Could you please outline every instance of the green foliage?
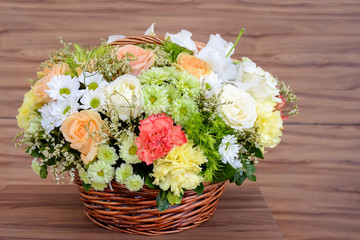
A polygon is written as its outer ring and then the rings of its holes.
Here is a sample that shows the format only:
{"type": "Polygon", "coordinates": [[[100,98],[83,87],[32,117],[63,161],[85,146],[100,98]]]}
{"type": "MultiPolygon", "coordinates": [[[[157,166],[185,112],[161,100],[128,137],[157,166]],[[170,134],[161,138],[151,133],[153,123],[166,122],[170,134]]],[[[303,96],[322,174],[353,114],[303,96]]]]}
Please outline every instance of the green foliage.
{"type": "Polygon", "coordinates": [[[205,171],[203,168],[203,175],[206,181],[212,181],[219,172],[218,172],[223,165],[220,159],[220,155],[218,151],[219,144],[220,144],[223,137],[230,134],[234,134],[234,131],[223,121],[221,117],[217,116],[212,119],[210,114],[205,112],[200,112],[193,114],[183,126],[189,138],[193,140],[194,144],[201,147],[208,161],[205,165],[205,171]]]}
{"type": "Polygon", "coordinates": [[[167,208],[168,210],[168,208],[170,204],[167,198],[167,191],[160,190],[160,191],[156,199],[157,207],[158,205],[159,212],[165,211],[167,208]]]}
{"type": "Polygon", "coordinates": [[[159,189],[159,187],[153,184],[154,179],[155,178],[151,177],[148,173],[145,178],[145,185],[152,189],[159,189]]]}
{"type": "Polygon", "coordinates": [[[256,176],[252,174],[254,174],[256,170],[256,169],[254,165],[254,162],[250,161],[250,162],[243,161],[243,171],[246,177],[247,178],[252,181],[256,181],[256,176]]]}
{"type": "Polygon", "coordinates": [[[91,187],[91,184],[86,184],[83,180],[82,182],[82,186],[86,192],[90,192],[89,191],[91,187]]]}
{"type": "Polygon", "coordinates": [[[237,170],[234,176],[228,181],[232,182],[230,183],[235,182],[236,185],[238,186],[242,185],[242,184],[246,179],[246,177],[244,173],[241,169],[237,169],[237,170]]]}
{"type": "Polygon", "coordinates": [[[232,179],[235,174],[237,171],[236,169],[232,167],[229,163],[225,164],[226,165],[221,166],[218,172],[218,173],[213,180],[215,182],[221,182],[225,181],[229,179],[232,179]]]}
{"type": "Polygon", "coordinates": [[[205,186],[201,183],[200,182],[199,186],[197,186],[194,190],[199,196],[203,193],[204,187],[205,186]]]}
{"type": "Polygon", "coordinates": [[[177,57],[180,53],[185,52],[191,54],[193,53],[189,50],[174,43],[169,40],[163,42],[163,47],[164,51],[168,53],[170,58],[171,62],[176,62],[177,57]]]}
{"type": "Polygon", "coordinates": [[[175,196],[171,191],[168,191],[167,194],[167,198],[168,202],[172,205],[177,204],[181,204],[181,199],[182,201],[183,194],[179,197],[175,196]]]}
{"type": "Polygon", "coordinates": [[[297,105],[294,103],[300,99],[295,95],[295,94],[293,90],[282,81],[279,81],[279,83],[278,87],[280,90],[280,94],[285,101],[285,105],[281,108],[282,110],[282,115],[284,116],[288,116],[295,115],[299,114],[298,105],[297,105]]]}
{"type": "Polygon", "coordinates": [[[43,179],[47,178],[48,173],[47,168],[47,166],[46,165],[42,165],[40,168],[40,177],[43,179]]]}
{"type": "Polygon", "coordinates": [[[264,159],[263,154],[261,150],[262,149],[260,149],[252,146],[248,148],[248,153],[251,155],[253,155],[258,158],[264,159]]]}

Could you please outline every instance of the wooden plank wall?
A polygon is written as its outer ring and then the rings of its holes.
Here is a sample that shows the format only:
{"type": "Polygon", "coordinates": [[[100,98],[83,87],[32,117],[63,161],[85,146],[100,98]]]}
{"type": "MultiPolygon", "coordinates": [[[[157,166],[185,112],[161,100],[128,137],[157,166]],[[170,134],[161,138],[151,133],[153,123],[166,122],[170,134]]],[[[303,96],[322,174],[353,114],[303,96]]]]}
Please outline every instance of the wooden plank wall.
{"type": "Polygon", "coordinates": [[[155,32],[160,36],[168,31],[174,33],[184,28],[194,33],[193,39],[206,42],[210,33],[220,33],[227,41],[234,41],[242,26],[246,30],[237,48],[236,57],[247,56],[263,67],[291,85],[301,99],[300,104],[301,115],[286,122],[282,142],[276,150],[270,150],[266,157],[258,166],[258,184],[285,238],[292,239],[359,239],[360,231],[360,139],[360,106],[360,2],[356,0],[319,0],[315,1],[257,0],[222,0],[194,0],[168,1],[162,0],[124,1],[23,1],[1,0],[0,8],[0,187],[9,184],[54,184],[49,180],[40,180],[29,169],[30,159],[18,149],[14,149],[11,140],[17,132],[15,116],[24,94],[29,88],[26,78],[33,78],[40,62],[45,60],[49,51],[60,47],[57,36],[62,35],[65,41],[79,43],[83,45],[98,45],[101,39],[113,34],[141,35],[152,22],[156,22],[155,32]]]}

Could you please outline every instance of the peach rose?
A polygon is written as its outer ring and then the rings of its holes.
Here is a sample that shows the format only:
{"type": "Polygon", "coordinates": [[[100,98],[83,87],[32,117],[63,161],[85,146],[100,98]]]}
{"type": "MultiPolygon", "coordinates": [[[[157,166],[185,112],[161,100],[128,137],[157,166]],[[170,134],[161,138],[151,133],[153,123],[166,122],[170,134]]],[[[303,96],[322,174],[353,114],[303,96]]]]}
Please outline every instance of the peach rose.
{"type": "Polygon", "coordinates": [[[142,48],[138,47],[134,45],[125,45],[119,49],[117,57],[120,60],[128,53],[133,55],[129,55],[129,59],[134,58],[137,60],[129,61],[130,66],[132,70],[132,74],[136,76],[143,70],[147,70],[148,69],[154,65],[154,55],[152,51],[146,50],[142,48]]]}
{"type": "Polygon", "coordinates": [[[43,68],[45,69],[41,72],[38,72],[37,75],[42,78],[38,81],[37,81],[34,87],[34,92],[35,96],[39,99],[40,102],[44,103],[48,103],[50,100],[48,94],[44,91],[49,89],[47,85],[47,84],[51,79],[52,77],[60,75],[64,75],[67,72],[71,71],[69,65],[66,63],[55,64],[51,69],[47,68],[43,68]]]}
{"type": "Polygon", "coordinates": [[[103,122],[99,113],[91,110],[84,110],[79,112],[74,113],[67,117],[60,128],[60,132],[61,131],[66,141],[71,142],[70,147],[77,150],[81,153],[81,158],[84,163],[87,164],[95,158],[97,154],[97,146],[96,144],[102,140],[99,135],[94,132],[101,131],[101,126],[103,122]],[[92,136],[88,136],[90,132],[92,136]]]}
{"type": "Polygon", "coordinates": [[[177,58],[177,62],[179,66],[191,74],[199,78],[210,73],[211,69],[210,65],[206,62],[198,58],[187,53],[180,53],[177,58]]]}

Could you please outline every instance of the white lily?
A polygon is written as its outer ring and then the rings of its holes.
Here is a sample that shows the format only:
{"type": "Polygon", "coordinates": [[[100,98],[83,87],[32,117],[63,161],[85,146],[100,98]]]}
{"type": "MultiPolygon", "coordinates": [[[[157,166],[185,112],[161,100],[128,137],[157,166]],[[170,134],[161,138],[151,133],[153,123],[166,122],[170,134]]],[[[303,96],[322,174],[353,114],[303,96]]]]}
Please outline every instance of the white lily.
{"type": "Polygon", "coordinates": [[[153,23],[152,24],[145,32],[144,35],[152,36],[156,36],[155,31],[154,33],[154,28],[155,22],[153,23]]]}
{"type": "Polygon", "coordinates": [[[108,37],[107,44],[108,44],[115,41],[119,39],[126,38],[126,36],[122,35],[112,35],[108,37]]]}
{"type": "Polygon", "coordinates": [[[191,39],[192,33],[186,30],[181,30],[179,33],[175,34],[166,33],[165,35],[165,39],[168,40],[169,38],[171,42],[178,44],[178,45],[187,49],[191,51],[196,55],[197,53],[197,47],[194,41],[191,39]]]}

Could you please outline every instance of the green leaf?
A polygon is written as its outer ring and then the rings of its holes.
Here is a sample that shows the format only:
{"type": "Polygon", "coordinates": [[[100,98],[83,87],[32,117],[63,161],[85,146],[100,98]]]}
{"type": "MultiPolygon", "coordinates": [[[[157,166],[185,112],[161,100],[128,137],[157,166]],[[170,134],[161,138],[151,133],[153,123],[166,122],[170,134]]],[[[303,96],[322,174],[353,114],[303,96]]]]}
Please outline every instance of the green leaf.
{"type": "Polygon", "coordinates": [[[248,179],[252,181],[256,181],[256,176],[255,175],[251,175],[246,177],[248,178],[248,179]]]}
{"type": "Polygon", "coordinates": [[[200,185],[195,188],[194,191],[200,196],[202,193],[204,189],[204,186],[201,182],[200,185]]]}
{"type": "Polygon", "coordinates": [[[44,179],[46,178],[48,174],[47,167],[46,165],[42,165],[40,168],[40,176],[43,180],[44,179]]]}
{"type": "Polygon", "coordinates": [[[246,177],[244,173],[241,169],[238,169],[236,173],[235,174],[232,179],[230,179],[231,184],[232,182],[236,182],[234,183],[238,186],[242,185],[242,184],[246,179],[246,177]]]}
{"type": "Polygon", "coordinates": [[[44,163],[45,165],[50,166],[57,164],[56,163],[56,158],[51,158],[49,159],[45,162],[44,163]]]}
{"type": "Polygon", "coordinates": [[[86,184],[83,180],[82,182],[82,186],[86,192],[90,192],[89,191],[91,187],[91,184],[86,184]]]}
{"type": "Polygon", "coordinates": [[[148,175],[146,175],[145,180],[145,185],[152,189],[158,189],[158,188],[157,186],[153,184],[154,178],[148,175]]]}
{"type": "Polygon", "coordinates": [[[65,167],[66,172],[67,171],[68,171],[73,168],[75,168],[75,165],[72,163],[68,165],[65,167]]]}
{"type": "Polygon", "coordinates": [[[243,162],[243,164],[244,172],[247,177],[253,175],[255,173],[256,169],[254,165],[252,164],[254,163],[243,162]]]}
{"type": "Polygon", "coordinates": [[[248,151],[250,154],[254,154],[255,157],[262,159],[264,159],[263,154],[261,150],[261,149],[254,147],[250,147],[248,150],[248,151]]]}
{"type": "Polygon", "coordinates": [[[169,205],[170,205],[167,199],[167,192],[162,190],[161,189],[156,199],[157,207],[158,205],[159,212],[166,211],[164,210],[168,209],[169,205]]]}
{"type": "Polygon", "coordinates": [[[222,182],[232,178],[235,174],[237,170],[234,168],[228,163],[224,166],[225,167],[220,169],[217,175],[213,180],[215,182],[222,182]]]}
{"type": "Polygon", "coordinates": [[[181,204],[181,202],[183,195],[182,195],[179,197],[175,196],[171,191],[168,191],[167,194],[167,198],[168,202],[172,205],[177,204],[181,204]]]}

